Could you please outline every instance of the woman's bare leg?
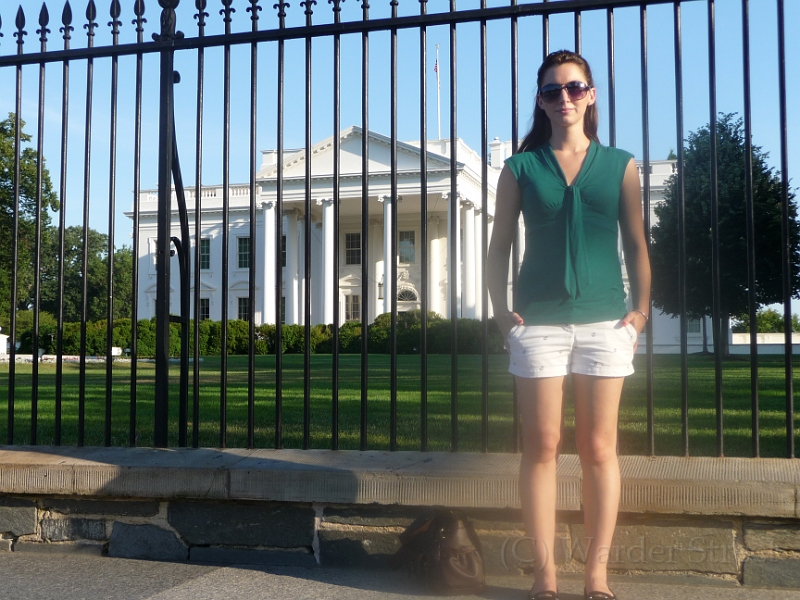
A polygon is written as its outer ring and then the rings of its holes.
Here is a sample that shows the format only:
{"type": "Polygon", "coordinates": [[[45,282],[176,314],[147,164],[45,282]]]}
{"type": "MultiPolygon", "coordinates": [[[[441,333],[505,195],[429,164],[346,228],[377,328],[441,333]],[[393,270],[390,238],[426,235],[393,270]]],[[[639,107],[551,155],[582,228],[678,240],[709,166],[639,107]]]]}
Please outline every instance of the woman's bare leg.
{"type": "Polygon", "coordinates": [[[585,585],[587,591],[609,592],[607,581],[607,563],[618,511],[620,492],[620,477],[616,449],[619,402],[624,378],[607,378],[573,374],[573,390],[575,402],[576,442],[583,473],[584,524],[588,545],[585,572],[585,585]]]}
{"type": "Polygon", "coordinates": [[[527,536],[534,541],[533,553],[536,571],[533,591],[556,590],[556,570],[553,554],[555,539],[556,482],[556,463],[561,435],[564,377],[540,378],[526,378],[517,377],[516,381],[520,407],[523,437],[519,487],[523,518],[527,536]]]}

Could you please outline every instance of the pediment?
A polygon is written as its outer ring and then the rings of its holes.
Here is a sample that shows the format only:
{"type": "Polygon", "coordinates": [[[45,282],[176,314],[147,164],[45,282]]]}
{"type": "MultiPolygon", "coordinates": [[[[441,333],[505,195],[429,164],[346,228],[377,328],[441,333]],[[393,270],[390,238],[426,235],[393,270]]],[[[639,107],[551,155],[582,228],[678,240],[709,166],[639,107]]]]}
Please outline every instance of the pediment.
{"type": "MultiPolygon", "coordinates": [[[[340,172],[342,176],[362,174],[362,129],[356,126],[352,126],[340,132],[340,172]]],[[[369,172],[374,173],[391,172],[391,138],[369,131],[369,172]]],[[[334,146],[332,136],[311,148],[311,177],[329,177],[333,175],[334,146]]],[[[408,172],[419,172],[421,149],[411,144],[397,141],[397,169],[399,173],[408,172]]],[[[306,173],[305,151],[299,151],[284,157],[284,178],[304,178],[306,173]]],[[[429,170],[449,169],[450,162],[447,158],[428,151],[427,161],[429,170]]],[[[257,179],[274,179],[277,175],[277,166],[271,166],[259,171],[257,179]]]]}

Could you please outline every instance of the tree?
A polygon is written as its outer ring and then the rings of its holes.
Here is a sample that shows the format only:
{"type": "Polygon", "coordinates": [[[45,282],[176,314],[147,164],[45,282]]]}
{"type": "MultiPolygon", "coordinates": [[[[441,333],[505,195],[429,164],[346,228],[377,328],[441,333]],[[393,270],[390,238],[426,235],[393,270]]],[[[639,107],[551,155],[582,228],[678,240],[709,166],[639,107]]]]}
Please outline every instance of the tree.
{"type": "MultiPolygon", "coordinates": [[[[14,198],[16,116],[11,112],[8,117],[0,122],[0,323],[8,324],[11,310],[12,277],[16,277],[18,288],[16,309],[29,309],[33,306],[35,241],[37,204],[37,152],[29,146],[20,149],[20,189],[18,205],[14,198]],[[13,265],[13,220],[15,211],[18,211],[18,261],[13,265]]],[[[58,208],[57,196],[53,190],[49,174],[43,161],[41,204],[41,221],[43,236],[50,221],[49,210],[58,208]]],[[[20,139],[22,144],[28,144],[32,137],[22,131],[26,123],[20,122],[20,139]]]]}
{"type": "MultiPolygon", "coordinates": [[[[783,314],[771,308],[767,308],[758,311],[756,315],[757,333],[784,333],[784,321],[783,314]]],[[[732,328],[733,332],[738,333],[750,333],[749,313],[736,318],[736,322],[732,328]]],[[[794,312],[791,320],[793,332],[800,332],[800,317],[794,312]]]]}
{"type": "MultiPolygon", "coordinates": [[[[742,119],[732,114],[721,114],[717,124],[717,147],[721,294],[720,309],[724,329],[722,339],[727,340],[728,316],[745,314],[749,311],[746,213],[745,140],[742,119]]],[[[710,164],[710,127],[705,126],[689,134],[684,153],[684,176],[687,314],[691,317],[697,318],[712,314],[712,240],[710,164]]],[[[752,161],[755,243],[756,302],[761,306],[782,301],[781,216],[781,183],[779,174],[767,165],[768,154],[757,146],[753,146],[752,161]]],[[[678,289],[678,178],[674,174],[667,183],[664,203],[654,208],[658,222],[652,229],[651,263],[653,272],[653,301],[655,306],[674,316],[680,313],[678,289]]],[[[797,210],[790,192],[789,215],[789,241],[793,278],[791,284],[793,297],[797,297],[800,289],[797,210]]]]}
{"type": "MultiPolygon", "coordinates": [[[[89,228],[86,246],[88,251],[87,270],[87,320],[92,321],[107,319],[108,275],[108,236],[89,228]]],[[[63,301],[65,322],[81,321],[83,283],[82,267],[84,245],[82,228],[78,226],[66,227],[64,238],[64,294],[63,301]]],[[[133,260],[131,247],[124,246],[115,250],[113,279],[114,283],[114,318],[130,318],[132,313],[132,270],[133,260]]],[[[58,314],[58,233],[54,230],[47,236],[51,247],[50,254],[53,258],[49,260],[42,274],[42,290],[41,309],[54,314],[58,314]]]]}

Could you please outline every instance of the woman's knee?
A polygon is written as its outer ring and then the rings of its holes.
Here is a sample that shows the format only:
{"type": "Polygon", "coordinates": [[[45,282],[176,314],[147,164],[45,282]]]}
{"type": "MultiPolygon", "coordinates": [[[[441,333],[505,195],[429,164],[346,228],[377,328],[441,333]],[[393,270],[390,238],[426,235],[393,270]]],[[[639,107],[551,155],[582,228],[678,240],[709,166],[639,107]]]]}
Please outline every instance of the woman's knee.
{"type": "Polygon", "coordinates": [[[555,459],[558,454],[561,440],[560,431],[550,431],[546,432],[538,432],[534,434],[526,435],[523,440],[523,455],[529,462],[547,462],[555,459]]]}
{"type": "Polygon", "coordinates": [[[603,464],[616,459],[616,440],[614,436],[594,436],[590,435],[583,438],[579,437],[576,441],[577,449],[581,462],[585,464],[596,465],[603,464]]]}

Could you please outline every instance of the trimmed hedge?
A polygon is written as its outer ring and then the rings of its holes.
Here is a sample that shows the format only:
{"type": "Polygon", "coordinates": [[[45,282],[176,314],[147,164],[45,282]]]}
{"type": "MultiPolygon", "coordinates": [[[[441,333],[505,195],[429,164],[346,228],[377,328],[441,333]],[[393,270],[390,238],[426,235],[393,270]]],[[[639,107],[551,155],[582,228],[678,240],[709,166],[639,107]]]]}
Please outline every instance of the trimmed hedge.
{"type": "MultiPolygon", "coordinates": [[[[421,351],[421,310],[397,313],[397,353],[402,354],[415,354],[421,351]]],[[[452,345],[451,321],[429,311],[427,334],[428,353],[433,354],[450,354],[452,345]]],[[[391,315],[387,313],[379,316],[367,328],[369,353],[388,354],[391,349],[391,315]]],[[[458,319],[458,354],[480,354],[482,347],[482,324],[480,320],[458,319]]],[[[204,320],[199,323],[199,346],[201,356],[218,356],[221,350],[222,327],[220,322],[204,320]]],[[[249,350],[249,325],[246,321],[230,320],[227,327],[227,354],[232,355],[246,355],[249,350]]],[[[86,323],[86,355],[106,355],[107,339],[107,327],[106,320],[86,323]]],[[[343,323],[339,330],[339,347],[341,353],[356,354],[361,352],[362,325],[357,320],[343,323]]],[[[283,354],[299,354],[305,352],[305,327],[301,325],[283,325],[281,343],[283,354]]],[[[315,325],[310,328],[310,353],[330,354],[333,348],[333,325],[315,325]]],[[[137,353],[140,358],[155,356],[155,320],[139,320],[137,353]]],[[[275,325],[266,324],[255,327],[255,352],[260,355],[274,354],[277,342],[275,325]]],[[[39,347],[47,354],[56,354],[57,324],[48,317],[40,319],[39,347]]],[[[81,323],[65,323],[63,333],[63,354],[80,355],[81,323]]],[[[131,319],[119,319],[112,324],[112,345],[125,349],[131,347],[131,319]]],[[[490,353],[503,353],[503,339],[491,318],[488,325],[488,348],[490,353]]],[[[169,355],[180,356],[180,324],[170,323],[169,355]]],[[[33,339],[31,320],[19,335],[21,353],[32,353],[33,339]]],[[[193,323],[189,323],[190,350],[194,345],[193,323]]]]}

